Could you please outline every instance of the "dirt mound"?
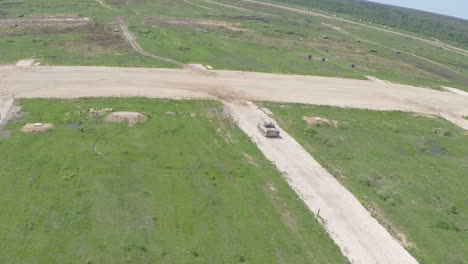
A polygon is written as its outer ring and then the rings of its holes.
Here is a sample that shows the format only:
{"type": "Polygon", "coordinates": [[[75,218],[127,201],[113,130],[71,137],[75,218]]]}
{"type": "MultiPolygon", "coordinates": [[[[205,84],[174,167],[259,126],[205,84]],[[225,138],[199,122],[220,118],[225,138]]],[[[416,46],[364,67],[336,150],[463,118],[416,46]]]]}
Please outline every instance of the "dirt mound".
{"type": "Polygon", "coordinates": [[[34,132],[41,132],[49,130],[55,127],[54,126],[54,125],[50,123],[27,123],[29,124],[25,124],[22,128],[21,131],[25,133],[34,132]]]}
{"type": "Polygon", "coordinates": [[[136,112],[114,112],[109,115],[106,119],[106,121],[110,122],[119,123],[127,123],[130,125],[128,126],[133,126],[138,123],[143,123],[147,121],[147,117],[144,115],[140,113],[136,112]]]}
{"type": "Polygon", "coordinates": [[[309,125],[311,125],[311,126],[319,124],[319,125],[324,124],[332,126],[336,128],[337,126],[338,128],[338,121],[334,120],[329,120],[325,118],[319,117],[308,117],[304,116],[302,119],[309,125]]]}

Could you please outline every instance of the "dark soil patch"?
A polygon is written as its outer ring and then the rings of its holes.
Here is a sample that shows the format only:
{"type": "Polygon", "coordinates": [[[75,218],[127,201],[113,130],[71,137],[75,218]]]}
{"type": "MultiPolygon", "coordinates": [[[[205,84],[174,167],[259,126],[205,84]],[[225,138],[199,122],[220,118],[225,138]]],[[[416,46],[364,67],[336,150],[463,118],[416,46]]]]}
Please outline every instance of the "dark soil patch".
{"type": "Polygon", "coordinates": [[[424,140],[419,150],[421,152],[428,155],[435,156],[446,156],[449,154],[447,150],[438,143],[434,141],[426,140],[424,140]]]}

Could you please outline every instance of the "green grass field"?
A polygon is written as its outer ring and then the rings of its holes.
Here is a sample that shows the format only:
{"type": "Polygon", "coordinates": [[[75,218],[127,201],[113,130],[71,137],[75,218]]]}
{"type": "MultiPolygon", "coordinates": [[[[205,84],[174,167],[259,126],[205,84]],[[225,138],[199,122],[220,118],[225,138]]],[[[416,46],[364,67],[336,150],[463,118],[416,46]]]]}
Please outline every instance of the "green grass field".
{"type": "Polygon", "coordinates": [[[79,1],[75,0],[26,0],[17,5],[2,5],[4,12],[0,14],[0,19],[15,18],[22,14],[26,18],[43,13],[77,13],[95,20],[91,25],[69,29],[51,28],[0,28],[0,63],[11,63],[26,57],[36,56],[43,64],[56,65],[83,65],[169,67],[176,66],[144,57],[134,52],[119,33],[112,32],[113,20],[120,15],[129,23],[129,28],[138,38],[139,44],[146,50],[156,55],[188,63],[201,63],[220,69],[330,76],[361,79],[368,75],[398,83],[408,84],[438,89],[442,85],[466,90],[468,83],[468,65],[464,56],[408,39],[361,27],[319,17],[313,17],[245,2],[219,0],[215,2],[229,4],[245,10],[240,10],[215,4],[201,0],[172,0],[140,1],[102,0],[114,9],[103,8],[96,0],[79,1]],[[154,27],[143,24],[150,17],[201,19],[233,23],[244,32],[236,32],[223,28],[193,24],[182,27],[166,25],[154,27]],[[306,60],[308,54],[314,55],[315,61],[306,60]],[[323,57],[328,58],[325,63],[318,60],[323,57]],[[357,68],[351,68],[350,64],[355,64],[357,68]],[[330,38],[323,39],[323,34],[330,38]],[[401,54],[395,53],[396,48],[401,54]]]}
{"type": "Polygon", "coordinates": [[[397,112],[380,112],[367,110],[345,109],[321,106],[287,105],[264,103],[274,114],[280,125],[287,131],[330,172],[359,199],[394,236],[399,238],[410,252],[422,263],[468,263],[468,195],[467,191],[468,181],[468,133],[444,120],[433,118],[417,117],[407,113],[397,112]],[[310,126],[306,124],[302,117],[320,117],[338,121],[338,128],[326,124],[310,126]]]}
{"type": "Polygon", "coordinates": [[[208,101],[177,101],[134,98],[130,99],[85,99],[68,101],[36,99],[19,101],[23,113],[20,118],[9,122],[5,127],[13,132],[7,139],[0,139],[0,263],[325,263],[347,263],[334,243],[277,171],[262,155],[249,138],[227,119],[222,118],[222,108],[220,104],[208,101]],[[138,111],[147,115],[150,119],[145,123],[130,127],[125,124],[106,123],[103,117],[89,117],[87,110],[91,108],[113,107],[115,111],[138,111]],[[21,133],[20,129],[26,122],[50,122],[56,125],[55,129],[41,133],[21,133]]]}

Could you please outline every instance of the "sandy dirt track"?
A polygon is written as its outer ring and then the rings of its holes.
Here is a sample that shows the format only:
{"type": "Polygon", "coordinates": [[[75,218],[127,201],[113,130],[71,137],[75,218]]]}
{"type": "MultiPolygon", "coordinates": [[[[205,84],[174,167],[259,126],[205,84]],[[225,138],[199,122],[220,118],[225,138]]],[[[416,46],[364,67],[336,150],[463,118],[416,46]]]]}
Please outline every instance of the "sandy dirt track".
{"type": "Polygon", "coordinates": [[[115,68],[105,67],[44,67],[16,68],[12,66],[1,66],[0,71],[0,82],[3,89],[15,94],[16,98],[38,97],[74,98],[92,96],[134,96],[182,98],[239,98],[249,100],[260,100],[325,105],[382,110],[399,110],[440,116],[468,130],[468,121],[461,116],[468,116],[468,97],[457,94],[404,85],[358,80],[322,77],[229,71],[208,71],[204,72],[180,69],[115,68]]]}
{"type": "Polygon", "coordinates": [[[329,173],[305,150],[290,136],[281,129],[281,139],[275,139],[267,138],[260,134],[256,126],[261,119],[268,120],[267,116],[253,104],[249,103],[243,105],[227,103],[233,116],[238,122],[239,126],[252,140],[269,160],[275,163],[276,167],[282,172],[289,184],[319,220],[346,257],[353,263],[359,263],[412,264],[417,262],[369,213],[351,193],[346,189],[329,173]]]}

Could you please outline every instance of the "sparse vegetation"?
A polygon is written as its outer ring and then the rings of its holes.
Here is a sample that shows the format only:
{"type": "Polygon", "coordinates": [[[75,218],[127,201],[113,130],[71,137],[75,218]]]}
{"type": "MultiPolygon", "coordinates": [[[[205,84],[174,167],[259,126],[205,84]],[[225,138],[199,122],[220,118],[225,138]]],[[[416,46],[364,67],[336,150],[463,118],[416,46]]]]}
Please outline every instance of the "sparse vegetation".
{"type": "Polygon", "coordinates": [[[266,160],[255,146],[229,119],[221,119],[214,113],[222,111],[220,104],[209,101],[177,101],[136,98],[126,99],[101,99],[71,100],[19,100],[23,115],[5,126],[13,132],[7,139],[0,139],[0,202],[2,206],[0,217],[0,263],[126,263],[348,263],[327,234],[273,166],[266,160]],[[131,127],[126,124],[105,122],[106,115],[89,115],[90,109],[112,108],[116,111],[138,111],[148,116],[148,121],[131,127]],[[56,129],[40,133],[20,133],[23,123],[39,121],[55,123],[56,129]],[[285,220],[284,214],[295,219],[294,229],[285,220]]]}
{"type": "Polygon", "coordinates": [[[468,137],[465,131],[441,119],[418,117],[402,112],[382,112],[366,110],[348,109],[321,106],[291,105],[284,107],[271,103],[264,103],[275,115],[283,129],[287,131],[331,173],[342,183],[372,212],[377,211],[374,216],[422,263],[467,263],[468,253],[465,249],[468,242],[468,218],[466,190],[468,183],[468,149],[466,145],[468,137]],[[338,121],[340,125],[336,128],[332,126],[310,126],[303,120],[303,116],[317,116],[338,121]]]}
{"type": "Polygon", "coordinates": [[[343,15],[347,15],[394,28],[405,30],[423,35],[429,38],[439,38],[468,48],[468,22],[467,20],[411,9],[383,4],[370,1],[350,0],[277,0],[273,2],[290,3],[317,9],[329,11],[343,15]]]}

